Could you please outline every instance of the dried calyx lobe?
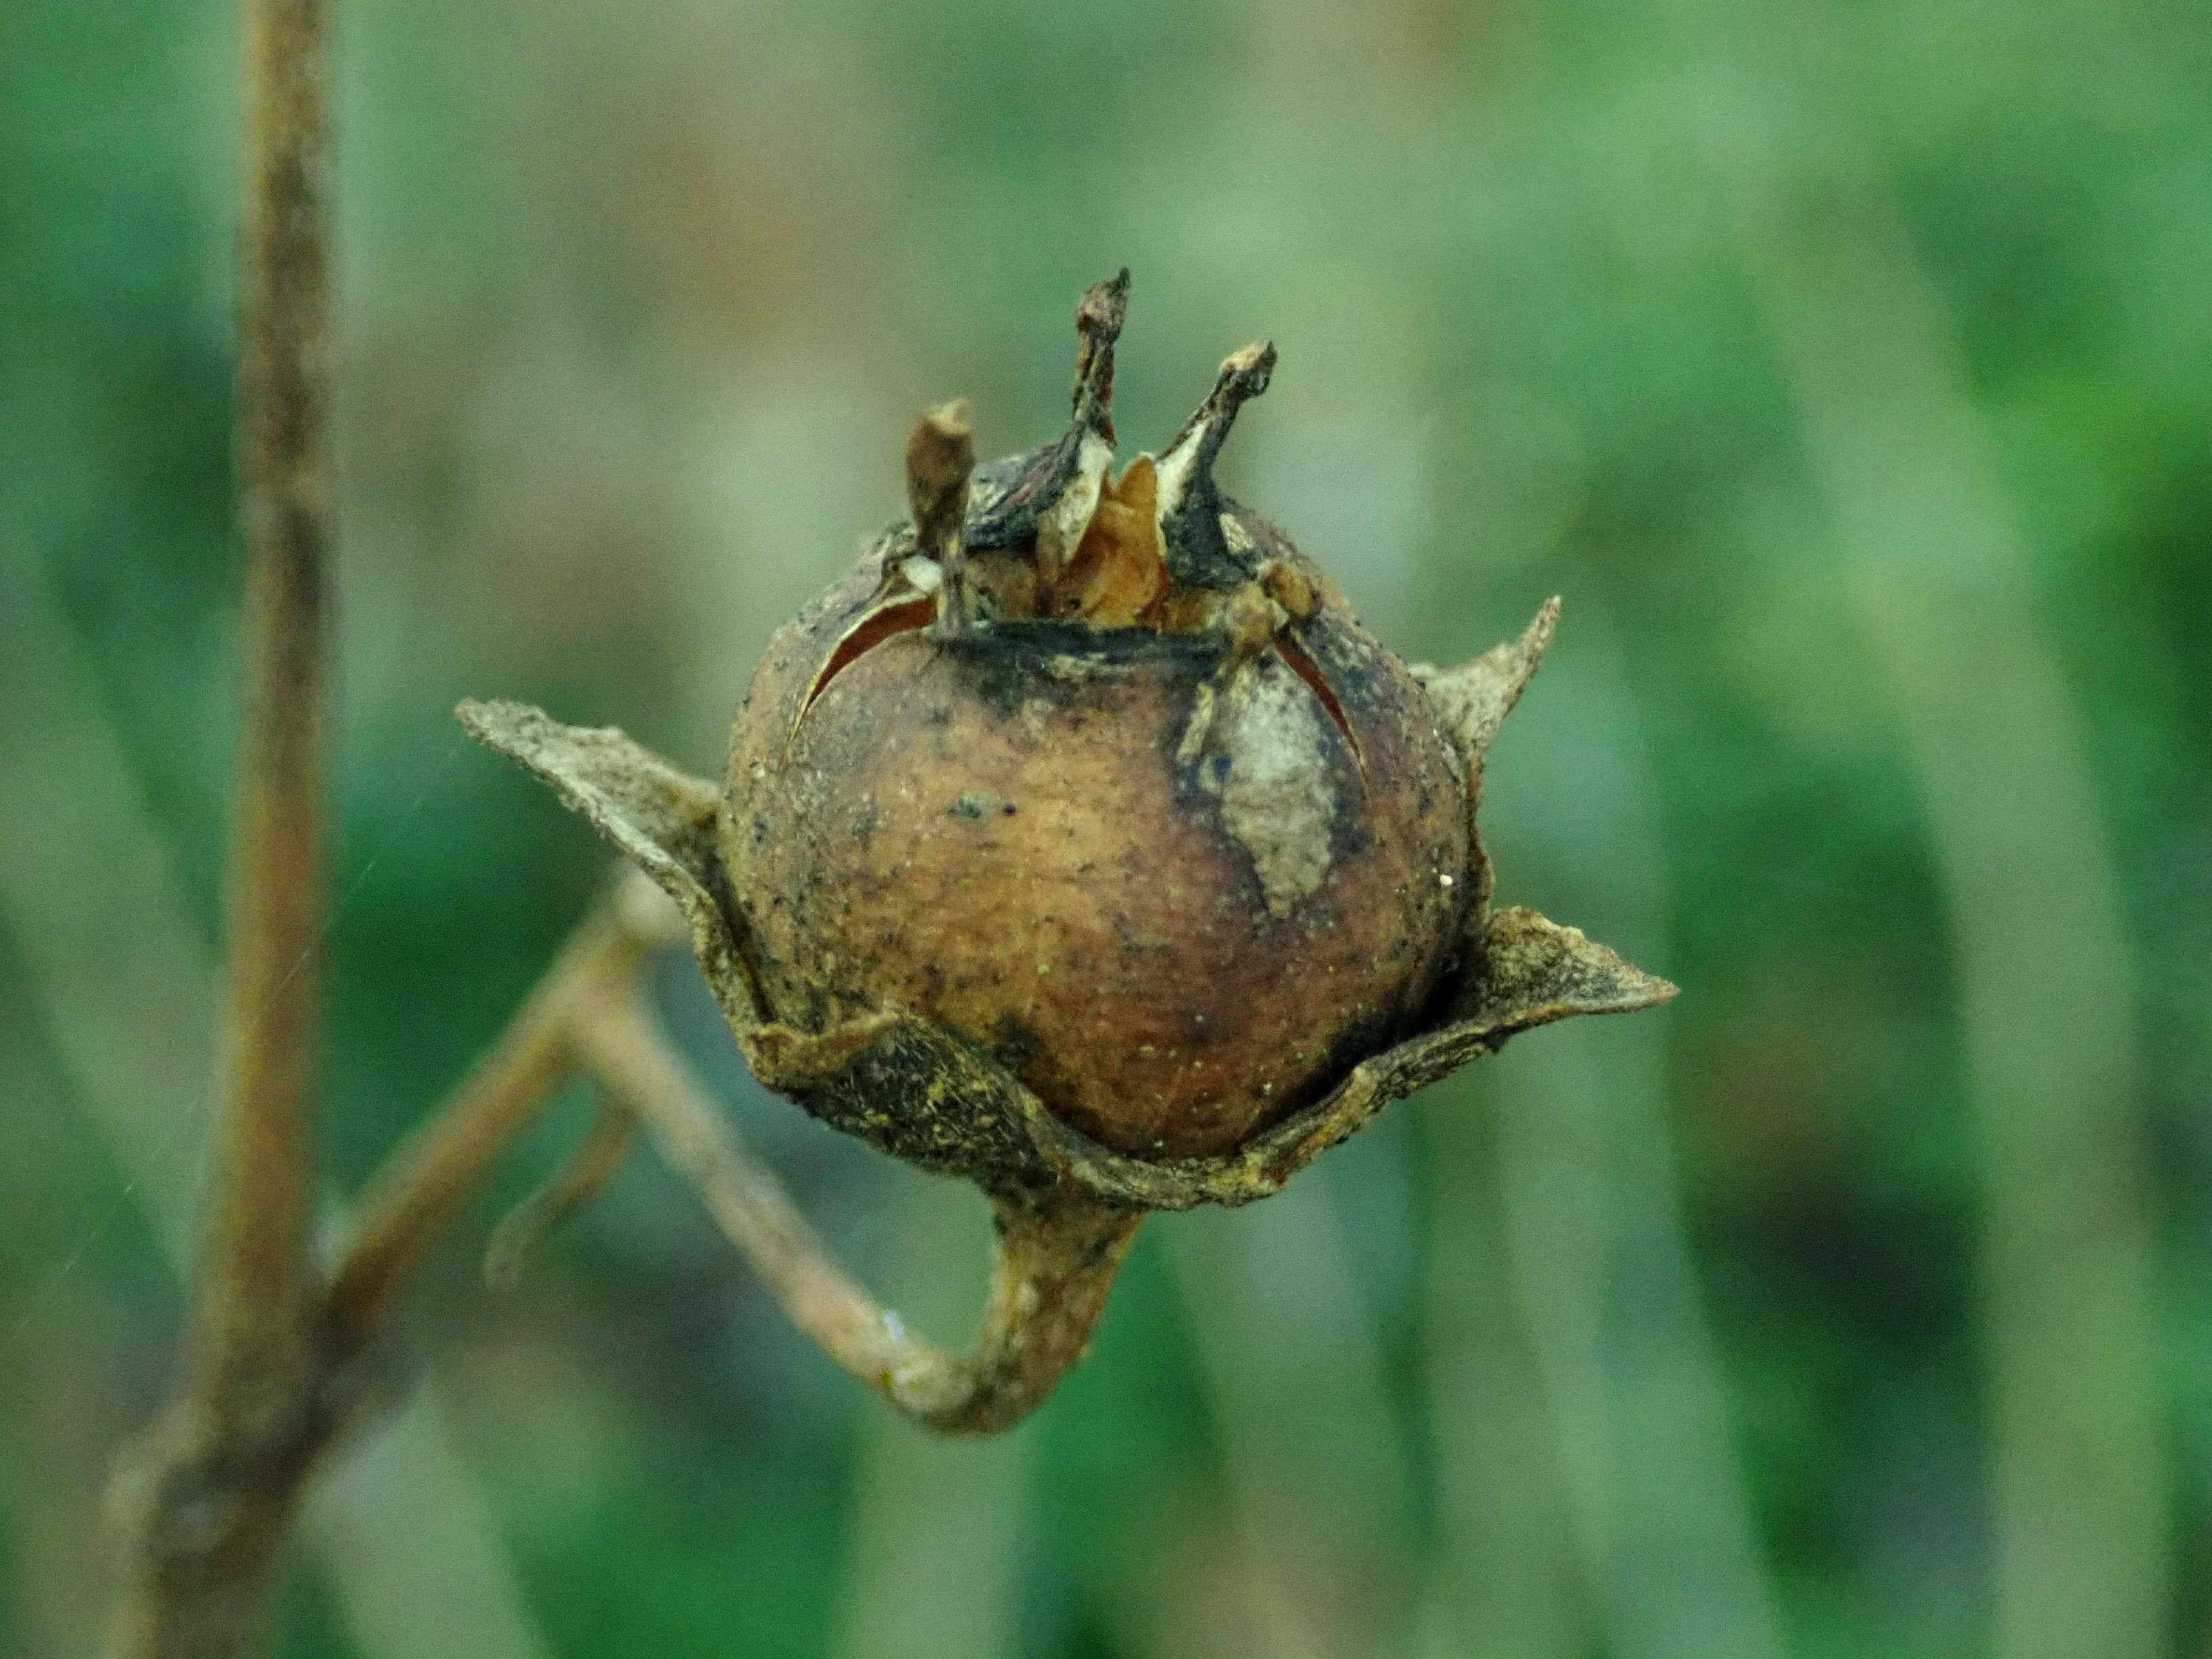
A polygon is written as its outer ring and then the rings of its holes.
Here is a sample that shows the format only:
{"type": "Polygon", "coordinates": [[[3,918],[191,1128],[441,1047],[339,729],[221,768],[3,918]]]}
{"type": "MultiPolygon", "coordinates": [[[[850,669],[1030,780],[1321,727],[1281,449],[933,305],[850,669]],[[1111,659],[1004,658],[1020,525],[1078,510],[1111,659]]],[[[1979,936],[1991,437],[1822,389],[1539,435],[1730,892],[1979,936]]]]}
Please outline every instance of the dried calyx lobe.
{"type": "Polygon", "coordinates": [[[975,1045],[1030,1086],[1054,1115],[1103,1146],[1143,1158],[1220,1156],[1315,1099],[1419,1024],[1448,973],[1464,967],[1475,884],[1468,774],[1407,670],[1354,623],[1333,584],[1268,523],[1218,493],[1212,466],[1241,404],[1266,388],[1275,356],[1265,343],[1236,353],[1174,441],[1114,475],[1111,390],[1127,273],[1085,296],[1073,423],[1055,444],[975,470],[963,409],[951,405],[924,418],[906,456],[912,516],[775,638],[737,719],[723,811],[722,862],[771,1019],[820,1033],[890,1006],[913,1010],[975,1045]]]}

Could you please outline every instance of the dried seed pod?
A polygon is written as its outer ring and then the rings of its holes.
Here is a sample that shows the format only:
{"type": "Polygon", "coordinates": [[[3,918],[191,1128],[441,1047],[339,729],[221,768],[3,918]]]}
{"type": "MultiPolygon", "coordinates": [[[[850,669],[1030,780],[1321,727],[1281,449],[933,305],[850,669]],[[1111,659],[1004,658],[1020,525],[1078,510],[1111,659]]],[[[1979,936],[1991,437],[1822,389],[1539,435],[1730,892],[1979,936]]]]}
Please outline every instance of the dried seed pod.
{"type": "Polygon", "coordinates": [[[1111,1150],[1148,1158],[1221,1154],[1320,1097],[1356,1062],[1411,1031],[1459,951],[1469,895],[1465,775],[1422,690],[1278,531],[1217,495],[1209,467],[1239,404],[1264,385],[1265,347],[1231,358],[1212,398],[1160,461],[1142,454],[1115,480],[1103,437],[1119,312],[1096,293],[1084,308],[1086,371],[1070,437],[1028,460],[1000,464],[1036,507],[1025,524],[971,500],[963,534],[945,526],[942,458],[956,447],[944,412],[926,418],[909,449],[915,529],[895,531],[773,641],[732,731],[720,859],[774,1018],[819,1031],[893,1004],[938,1022],[999,1060],[1063,1120],[1111,1150]],[[982,613],[962,614],[969,583],[982,613]]]}
{"type": "Polygon", "coordinates": [[[1276,358],[1264,343],[1227,359],[1210,394],[1165,450],[1115,471],[1111,390],[1127,273],[1085,296],[1072,424],[1053,445],[976,467],[964,404],[926,415],[906,453],[910,515],[773,639],[735,719],[721,787],[682,774],[615,731],[569,728],[517,703],[464,703],[469,730],[538,773],[679,902],[705,971],[759,1080],[896,1157],[981,1182],[1000,1209],[1000,1259],[984,1345],[945,1400],[902,1406],[940,1428],[1002,1427],[1036,1404],[1077,1353],[1141,1212],[1262,1198],[1389,1104],[1541,1023],[1663,1002],[1674,988],[1529,910],[1490,908],[1491,874],[1474,822],[1486,750],[1540,663],[1558,615],[1553,600],[1521,636],[1450,671],[1401,664],[1358,627],[1328,577],[1267,521],[1220,494],[1212,467],[1242,404],[1266,389],[1276,358]]]}

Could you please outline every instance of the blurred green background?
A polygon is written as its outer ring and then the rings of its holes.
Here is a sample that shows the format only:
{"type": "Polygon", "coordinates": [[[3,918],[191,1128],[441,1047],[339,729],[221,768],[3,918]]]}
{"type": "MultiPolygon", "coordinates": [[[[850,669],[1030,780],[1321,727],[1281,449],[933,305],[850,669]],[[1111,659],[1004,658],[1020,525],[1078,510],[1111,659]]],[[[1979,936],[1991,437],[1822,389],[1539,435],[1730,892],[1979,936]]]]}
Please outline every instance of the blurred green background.
{"type": "MultiPolygon", "coordinates": [[[[342,1196],[452,1083],[525,991],[605,867],[586,830],[451,723],[461,694],[520,696],[714,771],[724,721],[765,635],[898,509],[899,445],[916,409],[964,392],[994,452],[1059,431],[1084,286],[1133,266],[1119,422],[1129,448],[1164,441],[1230,348],[1272,335],[1283,368],[1232,443],[1226,481],[1332,567],[1373,629],[1411,659],[1472,655],[1565,595],[1560,643],[1494,755],[1484,814],[1502,895],[1582,926],[1685,988],[1664,1012],[1545,1030],[1389,1115],[1267,1205],[1150,1224],[1084,1365],[1028,1426],[994,1443],[928,1443],[793,1335],[682,1187],[644,1157],[501,1297],[475,1279],[483,1229],[581,1133],[580,1089],[515,1155],[416,1301],[426,1387],[324,1492],[296,1559],[275,1650],[295,1656],[911,1656],[2142,1659],[2212,1650],[2212,11],[2174,0],[1493,0],[898,3],[360,0],[341,14],[343,682],[326,1158],[342,1196]]],[[[228,458],[235,39],[213,0],[15,0],[0,11],[0,1656],[88,1652],[115,1571],[100,1488],[167,1376],[199,1163],[237,623],[228,458]]],[[[668,963],[660,993],[695,1056],[850,1263],[926,1328],[957,1340],[977,1307],[988,1237],[980,1200],[848,1147],[750,1085],[688,963],[668,963]]]]}

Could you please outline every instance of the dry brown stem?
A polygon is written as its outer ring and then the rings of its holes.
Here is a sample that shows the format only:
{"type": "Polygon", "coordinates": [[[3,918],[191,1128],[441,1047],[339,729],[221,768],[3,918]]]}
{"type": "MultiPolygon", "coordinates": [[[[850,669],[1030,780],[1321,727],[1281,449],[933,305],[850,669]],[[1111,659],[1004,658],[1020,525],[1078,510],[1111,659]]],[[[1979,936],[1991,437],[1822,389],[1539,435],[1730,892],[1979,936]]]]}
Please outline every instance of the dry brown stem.
{"type": "Polygon", "coordinates": [[[189,1385],[216,1417],[240,1424],[261,1415],[310,1370],[305,1311],[315,1291],[309,1249],[313,1197],[308,1128],[320,989],[321,751],[326,627],[325,394],[322,367],[326,300],[322,8],[319,0],[253,0],[246,7],[252,91],[236,448],[248,558],[246,702],[229,878],[230,938],[220,1053],[221,1182],[203,1269],[189,1385]]]}
{"type": "Polygon", "coordinates": [[[395,1286],[422,1259],[468,1186],[570,1067],[562,1041],[568,1004],[627,978],[659,935],[639,936],[614,912],[594,916],[511,1031],[378,1198],[341,1272],[327,1289],[312,1247],[316,1191],[311,1119],[320,999],[322,785],[330,550],[326,345],[330,270],[325,0],[245,0],[247,143],[242,232],[236,455],[247,567],[245,705],[230,863],[228,954],[220,1026],[211,1193],[179,1390],[157,1425],[125,1459],[115,1493],[128,1537],[128,1568],[109,1643],[118,1659],[227,1659],[251,1650],[263,1620],[274,1566],[316,1461],[364,1413],[363,1352],[395,1286]]]}
{"type": "MultiPolygon", "coordinates": [[[[908,1416],[942,1432],[981,1432],[1007,1427],[1038,1405],[1084,1349],[1141,1212],[1097,1201],[1072,1188],[1030,1200],[1001,1197],[993,1285],[975,1353],[955,1357],[915,1337],[838,1267],[773,1174],[756,1159],[671,1042],[638,981],[648,951],[682,938],[680,915],[643,877],[631,872],[580,929],[475,1072],[373,1184],[327,1297],[332,1350],[356,1354],[375,1332],[395,1291],[419,1265],[491,1164],[574,1070],[592,1074],[647,1133],[666,1160],[695,1185],[719,1225],[768,1284],[789,1317],[845,1367],[908,1416]]],[[[603,1180],[627,1141],[602,1125],[541,1197],[556,1212],[572,1206],[603,1180]]],[[[520,1232],[495,1243],[495,1262],[506,1266],[538,1226],[538,1200],[518,1214],[520,1232]]]]}
{"type": "Polygon", "coordinates": [[[247,559],[245,713],[229,869],[229,949],[219,1038],[216,1179],[179,1395],[146,1449],[132,1490],[134,1570],[112,1638],[119,1654],[228,1655],[251,1643],[274,1549],[289,1523],[301,1467],[322,1414],[311,1236],[314,1189],[309,1119],[319,999],[321,779],[327,595],[327,153],[323,0],[246,0],[247,133],[235,447],[247,559]]]}
{"type": "MultiPolygon", "coordinates": [[[[230,1656],[250,1647],[273,1562],[317,1459],[364,1414],[373,1398],[366,1361],[398,1290],[420,1266],[478,1180],[579,1064],[578,1031],[600,1007],[623,1005],[649,951],[678,937],[671,907],[640,878],[630,878],[591,913],[494,1047],[372,1184],[327,1288],[301,1250],[307,1297],[295,1305],[296,1326],[272,1331],[261,1370],[249,1349],[226,1372],[198,1371],[128,1471],[120,1490],[133,1526],[137,1568],[114,1638],[118,1656],[230,1656]],[[217,1376],[236,1396],[260,1404],[260,1416],[245,1416],[208,1382],[217,1376]]],[[[203,1273],[201,1297],[223,1303],[248,1300],[259,1284],[258,1260],[216,1248],[203,1273]]],[[[277,1180],[265,1159],[219,1164],[215,1207],[220,1226],[235,1211],[252,1212],[252,1182],[277,1180]]]]}
{"type": "Polygon", "coordinates": [[[997,1198],[998,1236],[993,1284],[975,1354],[956,1357],[914,1337],[834,1262],[774,1176],[755,1159],[665,1036],[651,1010],[636,996],[599,1007],[578,1036],[590,1066],[639,1116],[665,1158],[694,1183],[720,1227],[766,1280],[788,1316],[842,1365],[915,1420],[944,1432],[987,1432],[1008,1427],[1040,1403],[1080,1356],[1143,1212],[1103,1205],[1070,1186],[1031,1203],[997,1198]]]}
{"type": "Polygon", "coordinates": [[[571,1073],[581,1069],[604,1085],[625,1117],[598,1125],[576,1158],[495,1240],[493,1266],[511,1271],[520,1246],[602,1182],[627,1146],[629,1121],[642,1126],[665,1158],[696,1187],[719,1225],[765,1280],[788,1316],[839,1363],[913,1419],[945,1432],[984,1432],[1009,1426],[1035,1407],[1081,1354],[1142,1212],[1097,1201],[1072,1187],[1032,1199],[1000,1197],[994,1283],[975,1353],[953,1356],[913,1336],[836,1264],[774,1175],[756,1159],[671,1041],[642,992],[638,973],[649,950],[682,937],[680,915],[642,876],[630,872],[583,926],[484,1060],[373,1185],[326,1298],[332,1352],[351,1356],[371,1339],[396,1290],[420,1264],[490,1164],[571,1073]]]}

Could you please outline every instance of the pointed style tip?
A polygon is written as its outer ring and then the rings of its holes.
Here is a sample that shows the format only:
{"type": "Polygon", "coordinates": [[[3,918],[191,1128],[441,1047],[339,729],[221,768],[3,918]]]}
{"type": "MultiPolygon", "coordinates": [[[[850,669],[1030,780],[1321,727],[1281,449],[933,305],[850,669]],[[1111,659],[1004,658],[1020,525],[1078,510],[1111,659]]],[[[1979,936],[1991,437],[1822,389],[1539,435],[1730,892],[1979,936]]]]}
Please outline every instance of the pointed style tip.
{"type": "Polygon", "coordinates": [[[969,409],[965,399],[956,399],[931,409],[921,417],[908,440],[905,455],[907,493],[921,554],[941,561],[959,528],[964,513],[968,482],[976,460],[969,409]]]}
{"type": "Polygon", "coordinates": [[[1279,357],[1273,340],[1263,339],[1253,343],[1231,354],[1220,366],[1216,394],[1225,394],[1239,404],[1266,392],[1279,357]]]}
{"type": "Polygon", "coordinates": [[[1553,639],[1560,611],[1560,599],[1555,596],[1545,602],[1520,635],[1496,645],[1479,657],[1444,672],[1418,664],[1413,672],[1427,693],[1444,729],[1462,757],[1479,768],[1487,750],[1538,670],[1553,639]]]}
{"type": "Polygon", "coordinates": [[[1495,659],[1497,670],[1506,688],[1509,699],[1503,713],[1510,713],[1541,665],[1553,641],[1561,610],[1561,599],[1556,594],[1545,602],[1517,639],[1495,647],[1486,658],[1495,659]]]}
{"type": "Polygon", "coordinates": [[[1086,291],[1079,307],[1077,317],[1078,330],[1086,336],[1099,336],[1109,341],[1118,336],[1125,322],[1131,278],[1129,269],[1124,265],[1114,277],[1097,283],[1086,291]]]}
{"type": "Polygon", "coordinates": [[[1522,636],[1521,643],[1524,652],[1540,656],[1548,647],[1555,633],[1562,608],[1562,598],[1555,594],[1545,601],[1522,636]]]}
{"type": "Polygon", "coordinates": [[[1243,405],[1267,392],[1279,357],[1273,341],[1261,339],[1240,349],[1221,362],[1212,389],[1163,452],[1159,465],[1164,483],[1160,501],[1164,515],[1174,514],[1194,487],[1210,484],[1212,467],[1243,405]]]}
{"type": "Polygon", "coordinates": [[[1077,427],[1095,432],[1110,444],[1116,441],[1111,416],[1115,345],[1126,319],[1130,274],[1126,267],[1114,278],[1094,285],[1084,296],[1076,317],[1080,344],[1072,405],[1077,427]]]}

